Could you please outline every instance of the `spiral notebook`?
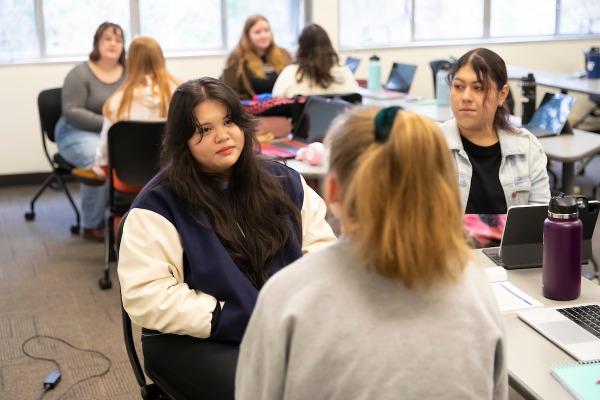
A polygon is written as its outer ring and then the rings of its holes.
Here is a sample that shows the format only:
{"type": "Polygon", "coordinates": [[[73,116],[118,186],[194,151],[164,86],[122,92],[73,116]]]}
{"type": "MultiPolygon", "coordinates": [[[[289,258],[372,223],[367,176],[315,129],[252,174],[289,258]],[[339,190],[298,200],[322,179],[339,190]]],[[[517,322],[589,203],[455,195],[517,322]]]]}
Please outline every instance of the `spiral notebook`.
{"type": "Polygon", "coordinates": [[[600,383],[598,383],[600,378],[600,362],[590,362],[586,363],[575,363],[555,366],[551,368],[551,375],[558,380],[563,387],[576,399],[585,400],[593,399],[597,400],[600,399],[600,383]]]}

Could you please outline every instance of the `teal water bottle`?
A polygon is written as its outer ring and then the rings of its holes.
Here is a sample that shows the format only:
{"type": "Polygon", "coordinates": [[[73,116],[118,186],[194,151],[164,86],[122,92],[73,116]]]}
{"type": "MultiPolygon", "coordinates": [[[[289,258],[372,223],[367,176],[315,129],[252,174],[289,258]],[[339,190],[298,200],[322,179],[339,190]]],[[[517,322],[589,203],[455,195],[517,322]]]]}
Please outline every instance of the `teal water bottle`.
{"type": "Polygon", "coordinates": [[[436,74],[436,98],[438,106],[448,106],[450,103],[450,89],[449,84],[447,79],[449,71],[448,69],[440,68],[436,74]]]}
{"type": "Polygon", "coordinates": [[[373,55],[369,60],[368,72],[367,87],[370,90],[381,90],[382,86],[381,77],[381,66],[379,56],[373,55]]]}

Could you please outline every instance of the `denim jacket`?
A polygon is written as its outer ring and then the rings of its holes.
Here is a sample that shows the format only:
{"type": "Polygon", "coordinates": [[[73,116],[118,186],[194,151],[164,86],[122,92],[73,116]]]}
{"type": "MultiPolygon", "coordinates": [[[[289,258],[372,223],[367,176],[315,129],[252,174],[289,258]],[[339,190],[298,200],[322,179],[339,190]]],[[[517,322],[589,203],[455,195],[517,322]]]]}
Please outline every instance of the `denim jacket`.
{"type": "MultiPolygon", "coordinates": [[[[547,158],[537,138],[525,129],[519,128],[515,134],[499,128],[498,133],[502,157],[499,172],[499,177],[505,196],[507,208],[515,205],[538,204],[549,204],[550,194],[549,180],[546,168],[547,164],[547,158]]],[[[448,145],[452,152],[456,165],[461,193],[461,199],[464,211],[469,196],[472,173],[472,166],[462,144],[457,124],[455,118],[438,125],[444,134],[448,145]]]]}

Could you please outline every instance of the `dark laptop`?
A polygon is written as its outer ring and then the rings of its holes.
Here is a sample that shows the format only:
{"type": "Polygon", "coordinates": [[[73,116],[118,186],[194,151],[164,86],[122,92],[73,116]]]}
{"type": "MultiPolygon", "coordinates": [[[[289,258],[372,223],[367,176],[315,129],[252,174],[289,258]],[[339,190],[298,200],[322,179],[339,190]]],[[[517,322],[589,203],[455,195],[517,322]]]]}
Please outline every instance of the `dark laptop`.
{"type": "Polygon", "coordinates": [[[353,74],[355,74],[361,61],[361,59],[360,58],[352,57],[347,57],[345,62],[353,74]]]}
{"type": "Polygon", "coordinates": [[[402,98],[407,94],[408,94],[416,73],[417,65],[400,63],[394,62],[387,81],[382,90],[375,90],[362,89],[359,93],[365,97],[382,100],[398,98],[402,98]]]}
{"type": "MultiPolygon", "coordinates": [[[[497,264],[507,269],[518,269],[538,267],[542,267],[543,247],[543,225],[548,213],[548,205],[544,204],[528,205],[510,207],[507,214],[505,227],[500,247],[485,248],[481,251],[497,264]]],[[[600,202],[596,200],[590,200],[586,209],[579,211],[579,217],[582,222],[583,226],[582,264],[587,264],[592,256],[592,245],[591,241],[598,216],[600,202]]]]}
{"type": "Polygon", "coordinates": [[[528,124],[522,126],[539,138],[558,135],[562,132],[573,132],[568,121],[568,116],[576,98],[563,93],[546,93],[539,107],[534,113],[528,124]]]}
{"type": "Polygon", "coordinates": [[[261,143],[261,153],[270,156],[278,158],[294,158],[299,150],[311,143],[316,142],[322,142],[325,135],[333,119],[339,114],[345,110],[350,103],[346,101],[336,98],[328,98],[320,96],[312,96],[307,99],[300,117],[291,135],[292,139],[277,139],[267,142],[261,143]]]}

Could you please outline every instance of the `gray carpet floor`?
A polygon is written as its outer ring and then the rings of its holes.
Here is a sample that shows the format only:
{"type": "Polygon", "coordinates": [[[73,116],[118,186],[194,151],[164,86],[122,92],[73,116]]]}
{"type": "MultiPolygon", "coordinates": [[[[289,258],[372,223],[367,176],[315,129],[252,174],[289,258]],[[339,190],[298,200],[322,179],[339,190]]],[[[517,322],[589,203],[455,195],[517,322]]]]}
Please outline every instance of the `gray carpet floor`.
{"type": "MultiPolygon", "coordinates": [[[[98,281],[102,274],[104,245],[83,240],[80,236],[71,234],[69,228],[75,221],[74,214],[63,193],[48,189],[36,204],[36,220],[29,222],[24,221],[24,212],[28,210],[30,200],[36,190],[36,186],[0,188],[0,399],[36,399],[40,396],[44,379],[58,368],[52,362],[32,359],[25,356],[21,348],[27,339],[31,338],[24,350],[37,357],[55,359],[62,369],[62,379],[56,388],[45,395],[43,399],[141,399],[127,356],[122,335],[118,280],[116,276],[116,265],[112,267],[113,288],[105,291],[99,289],[98,281]],[[101,355],[74,349],[59,341],[35,335],[56,337],[78,348],[99,351],[111,360],[110,371],[101,377],[89,379],[64,393],[74,382],[103,373],[110,364],[101,355]]],[[[71,185],[77,198],[77,185],[71,185]]]]}
{"type": "MultiPolygon", "coordinates": [[[[139,390],[128,360],[123,340],[121,325],[119,289],[115,264],[111,270],[114,288],[104,291],[99,289],[98,281],[102,274],[104,245],[83,240],[80,236],[71,234],[69,228],[75,221],[74,214],[62,192],[49,190],[37,201],[35,221],[26,222],[23,217],[38,186],[0,187],[0,399],[38,399],[41,393],[44,379],[58,368],[51,361],[35,360],[24,355],[22,347],[26,340],[31,339],[24,348],[27,352],[37,357],[57,360],[63,373],[59,386],[45,394],[44,399],[140,399],[139,390]],[[109,362],[99,354],[74,349],[62,342],[45,337],[56,337],[76,347],[100,352],[110,359],[110,370],[102,377],[95,377],[107,369],[109,362]],[[82,379],[87,380],[70,389],[71,385],[82,379]]],[[[584,194],[590,196],[592,187],[600,181],[600,157],[585,168],[585,175],[579,176],[576,182],[584,194]]],[[[597,226],[594,242],[594,253],[600,260],[600,227],[597,226]]],[[[69,184],[78,202],[78,185],[69,184]]],[[[522,399],[511,389],[510,400],[522,399]]],[[[584,267],[584,273],[591,273],[592,265],[584,267]]],[[[552,166],[560,177],[560,165],[552,166]]]]}

